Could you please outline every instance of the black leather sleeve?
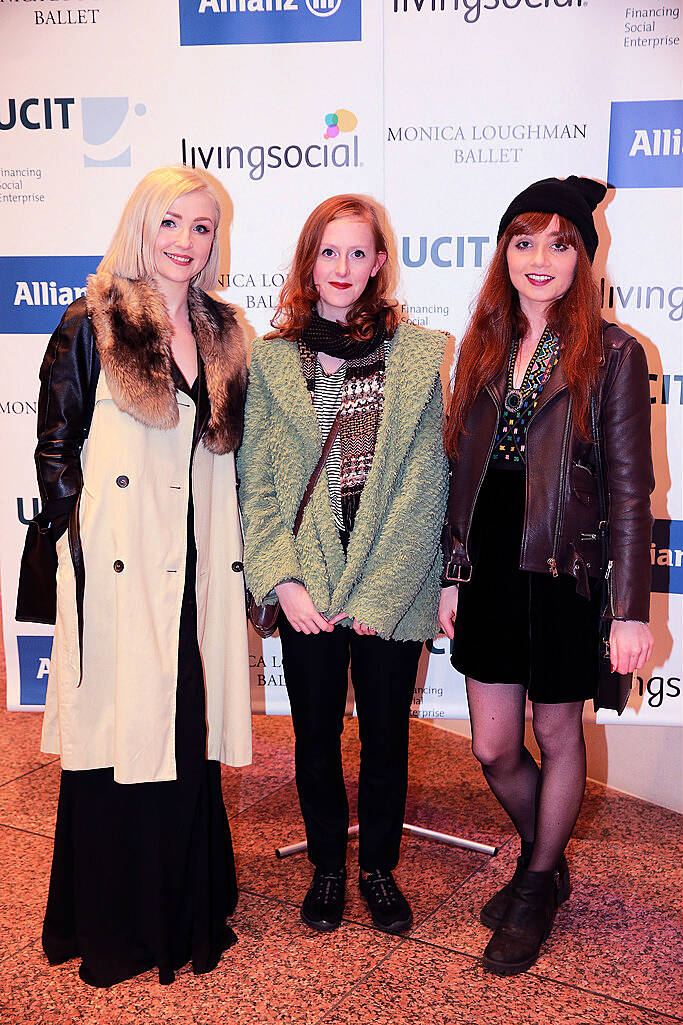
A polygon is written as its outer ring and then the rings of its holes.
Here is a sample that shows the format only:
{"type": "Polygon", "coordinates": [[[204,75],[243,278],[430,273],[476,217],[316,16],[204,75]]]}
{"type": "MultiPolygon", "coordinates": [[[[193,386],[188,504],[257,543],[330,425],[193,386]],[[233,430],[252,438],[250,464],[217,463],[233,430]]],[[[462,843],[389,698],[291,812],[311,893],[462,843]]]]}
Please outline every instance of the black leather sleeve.
{"type": "Polygon", "coordinates": [[[82,486],[80,454],[84,438],[94,354],[94,338],[91,324],[87,316],[85,299],[81,298],[68,307],[50,340],[41,366],[37,429],[38,439],[35,456],[39,489],[43,507],[52,521],[62,520],[76,503],[82,486]]]}
{"type": "Polygon", "coordinates": [[[654,484],[650,434],[650,414],[651,408],[647,360],[643,349],[635,339],[629,338],[619,355],[618,368],[603,397],[602,421],[605,471],[607,480],[609,511],[609,557],[612,562],[609,611],[615,619],[648,621],[651,576],[650,547],[652,524],[650,497],[654,484]]]}

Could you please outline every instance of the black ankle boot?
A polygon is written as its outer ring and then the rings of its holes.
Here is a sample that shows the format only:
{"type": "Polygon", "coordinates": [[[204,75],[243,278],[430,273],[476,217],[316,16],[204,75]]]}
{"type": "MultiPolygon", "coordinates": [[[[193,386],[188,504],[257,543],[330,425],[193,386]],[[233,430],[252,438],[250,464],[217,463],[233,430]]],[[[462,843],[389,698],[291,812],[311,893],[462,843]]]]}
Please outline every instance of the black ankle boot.
{"type": "MultiPolygon", "coordinates": [[[[503,917],[507,908],[512,891],[519,880],[522,872],[527,868],[530,860],[521,855],[517,860],[517,864],[514,874],[508,882],[484,904],[480,912],[480,920],[482,924],[491,929],[496,929],[503,917]]],[[[564,853],[560,858],[556,870],[558,894],[557,898],[558,906],[567,900],[571,892],[571,887],[568,864],[564,853]]]]}
{"type": "Polygon", "coordinates": [[[523,869],[510,895],[507,908],[500,923],[496,929],[483,954],[483,964],[486,969],[499,975],[516,975],[528,969],[537,960],[542,943],[550,934],[557,907],[557,880],[555,871],[537,872],[523,869]]]}

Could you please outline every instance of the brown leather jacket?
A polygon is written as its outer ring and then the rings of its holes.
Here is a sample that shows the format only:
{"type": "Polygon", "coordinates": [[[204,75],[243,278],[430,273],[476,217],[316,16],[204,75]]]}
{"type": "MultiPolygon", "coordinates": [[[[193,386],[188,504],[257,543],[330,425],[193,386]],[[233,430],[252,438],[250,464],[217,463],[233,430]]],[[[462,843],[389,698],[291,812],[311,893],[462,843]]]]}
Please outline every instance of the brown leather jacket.
{"type": "MultiPolygon", "coordinates": [[[[608,513],[609,596],[604,617],[608,618],[649,621],[651,515],[649,498],[654,486],[650,438],[650,402],[648,368],[642,345],[615,325],[603,324],[603,355],[597,397],[598,420],[608,513]]],[[[572,402],[564,372],[558,362],[552,372],[529,423],[526,445],[527,464],[526,505],[520,557],[521,570],[574,576],[579,594],[589,596],[589,578],[602,574],[596,448],[574,429],[572,402]]],[[[479,393],[469,414],[456,461],[451,463],[451,481],[444,537],[444,585],[468,580],[471,572],[468,542],[474,507],[487,468],[504,395],[506,376],[504,371],[479,393]]]]}

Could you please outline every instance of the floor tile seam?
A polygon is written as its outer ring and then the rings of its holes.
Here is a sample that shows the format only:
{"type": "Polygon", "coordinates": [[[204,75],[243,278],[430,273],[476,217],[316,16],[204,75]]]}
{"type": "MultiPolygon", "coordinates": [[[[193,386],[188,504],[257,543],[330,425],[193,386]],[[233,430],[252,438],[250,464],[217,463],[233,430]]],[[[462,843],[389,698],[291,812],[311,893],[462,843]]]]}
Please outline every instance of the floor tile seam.
{"type": "Polygon", "coordinates": [[[0,821],[0,828],[4,828],[27,835],[40,837],[52,841],[54,840],[54,833],[45,834],[37,830],[28,829],[24,827],[14,825],[6,822],[0,821]]]}
{"type": "MultiPolygon", "coordinates": [[[[570,989],[621,1005],[651,1014],[656,1014],[667,1018],[675,1022],[683,1021],[683,1015],[679,1016],[657,1008],[630,1001],[583,986],[550,976],[546,976],[537,971],[529,970],[524,974],[541,982],[555,985],[570,989]]],[[[432,947],[440,952],[457,955],[471,961],[480,961],[480,957],[463,950],[451,947],[446,947],[433,940],[426,940],[411,934],[404,939],[428,947],[432,947]]]]}
{"type": "MultiPolygon", "coordinates": [[[[301,905],[301,900],[289,900],[279,897],[269,896],[252,889],[239,888],[239,892],[275,903],[286,909],[300,910],[301,905]]],[[[342,916],[342,924],[385,935],[382,930],[377,929],[371,922],[358,921],[346,916],[342,916]]],[[[410,938],[410,934],[402,938],[402,940],[410,938]]]]}
{"type": "Polygon", "coordinates": [[[40,771],[60,760],[59,757],[57,757],[41,764],[17,776],[7,780],[3,783],[0,783],[0,790],[9,785],[27,777],[28,776],[40,771]]]}
{"type": "MultiPolygon", "coordinates": [[[[400,949],[409,938],[407,935],[403,937],[393,937],[399,939],[398,943],[390,948],[385,955],[378,960],[376,964],[352,985],[350,987],[342,997],[324,1011],[323,1015],[315,1020],[313,1025],[323,1025],[326,1017],[338,1008],[363,984],[389,959],[400,949]]],[[[369,926],[372,930],[383,935],[387,935],[373,926],[369,926]]],[[[352,924],[362,925],[362,923],[354,923],[352,924]]]]}
{"type": "Polygon", "coordinates": [[[0,956],[0,965],[2,965],[28,949],[35,946],[41,942],[41,937],[37,937],[27,940],[24,944],[2,956],[0,956]]]}
{"type": "Polygon", "coordinates": [[[233,813],[228,815],[229,822],[236,819],[241,815],[248,811],[249,811],[289,786],[293,783],[295,783],[295,777],[294,775],[284,783],[278,786],[273,790],[269,792],[250,804],[233,813]]]}
{"type": "MultiPolygon", "coordinates": [[[[462,878],[448,895],[425,916],[420,922],[418,927],[420,928],[445,907],[457,894],[460,889],[487,866],[491,859],[490,856],[473,867],[470,873],[462,878]]],[[[497,845],[499,854],[503,847],[512,842],[515,838],[514,833],[509,839],[497,845]]],[[[427,838],[425,842],[430,842],[427,838]]],[[[480,853],[478,852],[468,852],[471,853],[480,853]]]]}
{"type": "Polygon", "coordinates": [[[530,974],[539,981],[551,983],[572,989],[578,992],[587,994],[618,1005],[641,1011],[647,1014],[654,1014],[668,1019],[673,1022],[683,1021],[683,1016],[674,1014],[657,1008],[630,1001],[583,986],[546,976],[536,972],[531,972],[530,974]]]}

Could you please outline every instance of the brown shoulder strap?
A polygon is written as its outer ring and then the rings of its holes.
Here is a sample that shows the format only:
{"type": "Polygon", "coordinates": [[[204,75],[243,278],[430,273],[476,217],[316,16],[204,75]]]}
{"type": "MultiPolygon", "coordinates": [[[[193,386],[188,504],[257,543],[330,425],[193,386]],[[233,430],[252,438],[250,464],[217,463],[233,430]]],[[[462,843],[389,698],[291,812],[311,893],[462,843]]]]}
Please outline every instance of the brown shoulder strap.
{"type": "Polygon", "coordinates": [[[298,534],[306,507],[318,482],[323,468],[325,464],[340,428],[341,410],[339,410],[324,444],[321,455],[316,465],[310,478],[298,509],[293,528],[294,537],[298,534]]]}

